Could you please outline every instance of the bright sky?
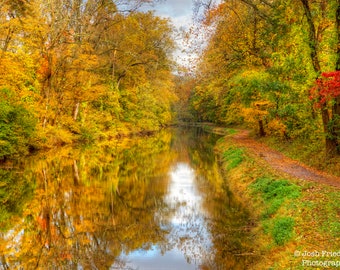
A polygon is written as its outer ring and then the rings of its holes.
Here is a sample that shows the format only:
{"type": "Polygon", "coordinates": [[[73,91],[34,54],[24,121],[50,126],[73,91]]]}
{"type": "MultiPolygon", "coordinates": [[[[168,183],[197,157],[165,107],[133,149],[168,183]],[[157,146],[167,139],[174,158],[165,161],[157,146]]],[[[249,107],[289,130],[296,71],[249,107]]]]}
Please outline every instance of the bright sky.
{"type": "MultiPolygon", "coordinates": [[[[154,4],[150,9],[155,11],[155,14],[161,17],[169,18],[179,31],[181,29],[188,30],[192,21],[193,13],[193,9],[194,5],[193,0],[160,0],[159,2],[154,4]]],[[[174,55],[175,59],[179,64],[183,65],[188,66],[188,60],[190,56],[182,51],[187,51],[188,49],[182,39],[178,39],[177,41],[179,49],[174,55]]]]}
{"type": "MultiPolygon", "coordinates": [[[[154,3],[150,9],[155,11],[155,14],[162,17],[169,18],[178,30],[189,30],[192,25],[193,21],[194,11],[194,0],[158,0],[158,3],[154,3]]],[[[190,59],[197,59],[198,55],[192,52],[192,48],[186,44],[183,39],[184,38],[180,39],[180,34],[176,39],[179,49],[175,52],[174,57],[176,62],[183,66],[188,67],[189,69],[193,68],[190,59]]],[[[195,43],[195,46],[203,47],[206,42],[205,36],[202,32],[197,36],[192,37],[191,42],[195,43]]],[[[212,0],[210,4],[215,5],[221,2],[221,0],[212,0]]]]}
{"type": "Polygon", "coordinates": [[[174,24],[178,27],[184,27],[188,26],[191,22],[191,20],[193,13],[193,0],[163,0],[153,6],[157,15],[171,18],[174,24]]]}

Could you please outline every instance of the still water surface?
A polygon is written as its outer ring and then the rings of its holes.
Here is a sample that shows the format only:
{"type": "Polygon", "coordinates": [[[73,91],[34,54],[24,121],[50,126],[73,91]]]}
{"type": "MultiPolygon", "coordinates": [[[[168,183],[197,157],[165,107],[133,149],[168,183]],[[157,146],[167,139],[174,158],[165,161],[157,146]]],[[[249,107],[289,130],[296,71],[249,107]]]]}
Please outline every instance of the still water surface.
{"type": "Polygon", "coordinates": [[[14,163],[0,170],[1,184],[5,191],[1,191],[0,197],[4,202],[0,210],[0,269],[138,269],[142,270],[205,269],[248,269],[253,262],[255,256],[247,256],[253,251],[249,217],[246,212],[228,189],[226,182],[222,177],[213,147],[219,137],[215,135],[204,133],[201,129],[174,129],[163,131],[151,137],[120,140],[109,145],[104,145],[83,149],[64,148],[14,163]]]}

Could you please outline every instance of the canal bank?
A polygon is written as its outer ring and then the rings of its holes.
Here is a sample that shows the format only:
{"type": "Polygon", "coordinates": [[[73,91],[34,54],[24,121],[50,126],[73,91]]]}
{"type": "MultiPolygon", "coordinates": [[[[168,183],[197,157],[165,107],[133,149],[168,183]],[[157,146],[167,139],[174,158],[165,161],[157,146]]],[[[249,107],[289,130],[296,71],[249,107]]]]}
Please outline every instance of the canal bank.
{"type": "MultiPolygon", "coordinates": [[[[219,140],[215,148],[219,155],[224,176],[229,189],[251,214],[251,218],[255,223],[250,229],[254,237],[254,244],[257,248],[256,255],[261,258],[251,269],[312,269],[318,266],[336,267],[340,257],[318,256],[307,256],[314,251],[320,252],[314,254],[335,254],[340,248],[339,242],[340,236],[340,210],[339,205],[340,197],[339,190],[335,187],[290,176],[279,168],[271,166],[258,151],[254,152],[247,144],[242,144],[237,138],[237,131],[230,129],[209,127],[204,128],[212,132],[217,130],[219,134],[224,133],[224,137],[219,140]]],[[[281,166],[285,166],[284,162],[281,166]]]]}

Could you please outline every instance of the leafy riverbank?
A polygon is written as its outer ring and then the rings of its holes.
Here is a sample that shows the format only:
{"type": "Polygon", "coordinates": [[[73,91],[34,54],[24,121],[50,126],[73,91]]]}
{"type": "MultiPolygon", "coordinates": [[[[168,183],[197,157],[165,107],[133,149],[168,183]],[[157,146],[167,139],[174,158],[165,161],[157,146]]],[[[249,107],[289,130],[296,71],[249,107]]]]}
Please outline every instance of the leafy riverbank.
{"type": "Polygon", "coordinates": [[[6,42],[0,44],[0,161],[24,156],[35,150],[50,148],[76,143],[91,143],[105,141],[118,137],[158,130],[172,123],[174,115],[172,107],[176,100],[172,53],[176,48],[172,37],[174,30],[169,20],[160,17],[151,12],[145,12],[139,9],[145,1],[130,4],[128,11],[120,1],[79,1],[75,4],[69,5],[67,1],[52,1],[47,4],[43,1],[37,1],[6,1],[0,5],[0,32],[1,40],[6,42]],[[50,20],[59,22],[51,24],[50,20]]]}
{"type": "MultiPolygon", "coordinates": [[[[323,252],[337,252],[340,248],[339,242],[340,238],[340,209],[337,203],[340,199],[340,194],[338,189],[329,186],[297,179],[290,178],[274,169],[263,160],[241,145],[237,144],[232,135],[227,135],[221,139],[216,147],[221,159],[228,185],[235,194],[253,214],[253,218],[257,224],[252,228],[255,246],[260,257],[257,264],[253,265],[253,269],[307,269],[313,266],[325,267],[326,260],[330,265],[340,260],[338,254],[322,253],[323,252]],[[319,253],[310,253],[315,251],[319,253]]],[[[235,133],[235,130],[225,130],[226,133],[235,133]]]]}

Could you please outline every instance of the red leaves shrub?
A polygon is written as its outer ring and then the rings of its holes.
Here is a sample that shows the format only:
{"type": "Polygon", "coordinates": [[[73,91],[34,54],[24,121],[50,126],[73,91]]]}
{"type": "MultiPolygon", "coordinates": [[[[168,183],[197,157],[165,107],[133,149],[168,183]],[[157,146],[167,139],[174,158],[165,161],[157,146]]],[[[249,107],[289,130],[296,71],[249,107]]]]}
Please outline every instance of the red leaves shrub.
{"type": "Polygon", "coordinates": [[[320,108],[324,106],[330,101],[334,99],[339,96],[340,96],[340,71],[334,71],[332,72],[327,72],[321,73],[322,77],[317,79],[315,83],[315,85],[310,91],[310,99],[314,101],[315,107],[320,108]]]}

